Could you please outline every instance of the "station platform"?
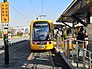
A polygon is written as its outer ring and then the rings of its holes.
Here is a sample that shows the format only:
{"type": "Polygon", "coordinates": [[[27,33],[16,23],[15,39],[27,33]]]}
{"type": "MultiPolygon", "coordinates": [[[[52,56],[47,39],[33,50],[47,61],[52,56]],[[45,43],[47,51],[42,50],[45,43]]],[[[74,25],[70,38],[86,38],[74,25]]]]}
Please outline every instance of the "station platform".
{"type": "MultiPolygon", "coordinates": [[[[59,45],[58,48],[56,47],[55,46],[56,52],[60,54],[60,57],[61,55],[64,60],[71,68],[72,69],[73,66],[75,69],[84,69],[83,64],[84,66],[83,62],[84,64],[83,58],[84,60],[83,56],[81,60],[79,58],[78,60],[75,54],[78,52],[76,51],[70,51],[70,52],[69,56],[65,56],[64,51],[61,47],[61,45],[59,45]],[[73,57],[72,58],[72,56],[73,56],[73,57]],[[78,62],[78,63],[77,64],[77,62],[78,62]]],[[[89,41],[89,44],[87,50],[91,52],[92,52],[92,41],[89,41]]],[[[88,62],[87,58],[85,61],[86,62],[85,67],[87,69],[89,69],[89,65],[87,64],[88,62]]],[[[92,67],[92,66],[91,62],[92,63],[89,59],[89,61],[91,65],[91,67],[92,67]]],[[[92,54],[91,57],[90,59],[92,59],[92,54]]],[[[57,46],[56,42],[55,43],[57,46]]],[[[88,55],[89,55],[89,54],[88,53],[88,55]]],[[[90,69],[91,69],[91,68],[90,68],[90,69]]]]}

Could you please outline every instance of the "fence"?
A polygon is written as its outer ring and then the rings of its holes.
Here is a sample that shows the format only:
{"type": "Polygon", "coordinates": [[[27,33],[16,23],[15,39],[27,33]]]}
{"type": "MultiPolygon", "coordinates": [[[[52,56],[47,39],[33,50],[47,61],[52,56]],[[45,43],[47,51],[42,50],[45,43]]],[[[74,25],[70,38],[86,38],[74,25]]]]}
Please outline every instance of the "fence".
{"type": "Polygon", "coordinates": [[[59,48],[57,49],[63,52],[61,53],[65,53],[64,54],[68,59],[72,60],[72,64],[76,63],[77,64],[73,66],[79,67],[82,67],[84,69],[92,69],[92,52],[88,50],[84,47],[86,47],[86,42],[85,41],[77,40],[76,41],[71,39],[61,40],[61,38],[58,38],[56,42],[56,48],[59,48]],[[81,44],[79,44],[77,43],[81,42],[81,44]]]}

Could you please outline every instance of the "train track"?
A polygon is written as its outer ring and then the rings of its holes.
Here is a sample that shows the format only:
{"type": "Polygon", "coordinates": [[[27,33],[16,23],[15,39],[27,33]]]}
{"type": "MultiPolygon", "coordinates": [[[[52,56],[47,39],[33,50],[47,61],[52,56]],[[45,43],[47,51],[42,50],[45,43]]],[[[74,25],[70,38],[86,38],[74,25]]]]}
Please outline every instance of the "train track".
{"type": "MultiPolygon", "coordinates": [[[[63,69],[60,67],[61,68],[56,68],[54,64],[54,62],[52,56],[56,57],[54,56],[56,55],[51,53],[53,52],[49,51],[44,51],[46,52],[32,52],[27,59],[29,61],[27,62],[23,65],[21,66],[25,69],[63,69]]],[[[57,59],[56,58],[56,60],[57,60],[57,59]]]]}
{"type": "MultiPolygon", "coordinates": [[[[14,44],[16,45],[9,46],[9,51],[10,57],[13,57],[13,55],[17,55],[13,53],[18,53],[17,49],[18,50],[22,50],[20,49],[22,48],[29,43],[27,42],[29,41],[24,40],[19,43],[14,44]]],[[[0,55],[2,56],[0,58],[3,58],[4,57],[4,53],[0,55]]]]}
{"type": "MultiPolygon", "coordinates": [[[[13,45],[14,46],[9,46],[9,66],[7,67],[11,67],[8,69],[21,69],[21,67],[23,64],[23,63],[27,61],[26,59],[30,53],[29,42],[29,40],[25,40],[21,42],[13,45]]],[[[1,54],[0,55],[0,69],[5,69],[6,66],[4,64],[5,60],[4,62],[4,53],[3,53],[1,54]]]]}
{"type": "MultiPolygon", "coordinates": [[[[56,64],[58,64],[58,60],[57,62],[58,58],[59,57],[55,57],[57,56],[53,53],[52,52],[52,51],[37,52],[32,52],[30,51],[29,42],[27,39],[26,41],[24,41],[20,43],[13,45],[15,46],[10,46],[9,49],[9,53],[10,57],[9,55],[10,62],[9,60],[10,63],[8,69],[62,69],[61,66],[57,66],[56,64]],[[54,62],[55,59],[56,62],[54,62]]],[[[0,57],[0,69],[5,69],[6,66],[4,66],[4,54],[1,54],[0,57]]]]}

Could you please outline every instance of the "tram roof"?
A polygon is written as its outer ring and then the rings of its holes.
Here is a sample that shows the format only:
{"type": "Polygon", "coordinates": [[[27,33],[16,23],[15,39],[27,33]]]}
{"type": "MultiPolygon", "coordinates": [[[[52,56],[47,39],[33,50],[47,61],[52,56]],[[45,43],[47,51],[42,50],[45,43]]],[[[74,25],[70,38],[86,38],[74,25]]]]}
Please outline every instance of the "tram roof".
{"type": "Polygon", "coordinates": [[[63,15],[59,16],[59,18],[55,21],[58,22],[66,22],[73,23],[74,21],[75,20],[71,17],[74,15],[78,16],[79,19],[83,20],[85,17],[86,19],[87,13],[90,13],[90,17],[92,14],[92,8],[91,10],[92,6],[92,0],[74,0],[62,14],[63,15]]]}
{"type": "Polygon", "coordinates": [[[50,20],[34,20],[30,22],[37,22],[42,21],[53,22],[50,20]]]}

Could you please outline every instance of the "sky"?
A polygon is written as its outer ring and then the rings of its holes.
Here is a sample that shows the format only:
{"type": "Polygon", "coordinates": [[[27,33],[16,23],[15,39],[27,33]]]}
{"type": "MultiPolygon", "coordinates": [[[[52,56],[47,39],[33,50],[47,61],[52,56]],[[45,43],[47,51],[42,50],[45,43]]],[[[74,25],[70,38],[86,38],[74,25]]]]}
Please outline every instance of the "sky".
{"type": "MultiPolygon", "coordinates": [[[[54,24],[58,18],[66,9],[71,3],[73,0],[7,0],[9,3],[9,8],[10,6],[9,11],[9,15],[10,19],[9,17],[10,21],[9,22],[10,26],[29,26],[32,20],[35,20],[38,16],[43,14],[47,16],[47,19],[49,19],[53,21],[54,24]]],[[[3,2],[3,0],[0,0],[0,2],[3,2]]]]}

